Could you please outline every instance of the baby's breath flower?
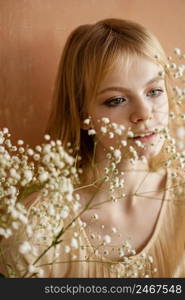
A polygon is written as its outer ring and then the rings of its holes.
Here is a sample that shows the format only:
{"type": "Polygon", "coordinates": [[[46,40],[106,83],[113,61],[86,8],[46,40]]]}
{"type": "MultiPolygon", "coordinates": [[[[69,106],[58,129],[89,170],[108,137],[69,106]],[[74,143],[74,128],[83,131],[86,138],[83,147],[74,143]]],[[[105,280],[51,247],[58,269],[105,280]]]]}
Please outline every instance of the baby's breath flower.
{"type": "Polygon", "coordinates": [[[122,140],[121,143],[123,147],[127,146],[127,141],[126,140],[122,140]]]}
{"type": "Polygon", "coordinates": [[[127,133],[127,135],[129,138],[133,138],[134,137],[134,133],[133,132],[129,130],[127,133]]]}
{"type": "Polygon", "coordinates": [[[70,246],[66,245],[65,244],[64,249],[65,253],[69,253],[71,250],[70,246]]]}
{"type": "Polygon", "coordinates": [[[114,156],[117,162],[120,162],[121,158],[121,153],[120,149],[115,149],[114,152],[114,156]]]}
{"type": "Polygon", "coordinates": [[[92,215],[92,219],[97,220],[99,219],[99,217],[97,213],[95,213],[92,215]]]}
{"type": "Polygon", "coordinates": [[[184,139],[185,135],[185,128],[184,127],[180,127],[176,129],[176,134],[178,138],[183,139],[184,139]]]}
{"type": "Polygon", "coordinates": [[[95,135],[96,133],[97,132],[93,129],[89,129],[88,131],[88,135],[95,135]]]}
{"type": "Polygon", "coordinates": [[[20,246],[19,248],[19,252],[22,254],[28,253],[31,249],[31,246],[29,242],[28,241],[24,241],[20,246]]]}
{"type": "Polygon", "coordinates": [[[154,57],[155,59],[159,59],[160,58],[159,54],[155,54],[154,57]]]}
{"type": "Polygon", "coordinates": [[[177,67],[175,63],[172,63],[170,66],[171,69],[176,69],[176,67],[177,67]]]}
{"type": "Polygon", "coordinates": [[[5,139],[4,137],[0,137],[0,144],[4,144],[3,143],[5,139]]]}
{"type": "Polygon", "coordinates": [[[45,134],[47,135],[44,135],[44,139],[47,141],[49,141],[51,138],[49,134],[45,134]]]}
{"type": "Polygon", "coordinates": [[[91,121],[89,118],[86,119],[82,122],[87,125],[89,125],[91,121]]]}
{"type": "Polygon", "coordinates": [[[28,155],[32,156],[34,153],[33,148],[32,150],[31,148],[27,150],[28,155]]]}
{"type": "Polygon", "coordinates": [[[170,112],[169,115],[169,116],[171,119],[175,119],[175,113],[174,112],[170,112]]]}
{"type": "Polygon", "coordinates": [[[113,132],[109,132],[108,134],[110,139],[114,138],[114,133],[113,132]]]}
{"type": "Polygon", "coordinates": [[[107,133],[107,128],[103,126],[100,128],[101,133],[102,132],[103,133],[107,133]]]}
{"type": "Polygon", "coordinates": [[[71,247],[77,249],[78,249],[79,244],[78,246],[78,240],[76,238],[72,238],[71,241],[71,247]]]}
{"type": "Polygon", "coordinates": [[[180,54],[181,56],[181,50],[178,48],[174,48],[174,53],[179,56],[180,54]]]}
{"type": "Polygon", "coordinates": [[[69,208],[66,204],[62,209],[60,214],[61,218],[66,219],[68,217],[69,213],[69,208]]]}
{"type": "Polygon", "coordinates": [[[91,233],[90,238],[94,240],[96,237],[94,233],[91,233]]]}
{"type": "Polygon", "coordinates": [[[103,238],[103,241],[106,243],[104,244],[109,244],[111,241],[111,237],[109,235],[105,235],[103,238]]]}
{"type": "Polygon", "coordinates": [[[110,122],[109,118],[104,117],[101,119],[104,124],[108,124],[110,122]]]}
{"type": "Polygon", "coordinates": [[[123,249],[121,247],[120,249],[119,247],[118,252],[119,257],[124,257],[125,253],[123,249]]]}
{"type": "Polygon", "coordinates": [[[117,231],[118,230],[114,227],[111,228],[113,229],[111,229],[113,233],[116,233],[117,231]]]}
{"type": "Polygon", "coordinates": [[[38,177],[39,181],[42,183],[48,180],[48,173],[46,172],[41,173],[38,177]]]}
{"type": "Polygon", "coordinates": [[[33,174],[31,170],[25,170],[24,172],[25,180],[26,178],[27,182],[30,182],[32,180],[33,176],[33,174]]]}
{"type": "Polygon", "coordinates": [[[28,271],[31,273],[33,273],[37,271],[37,268],[33,265],[29,265],[28,267],[28,271]]]}
{"type": "Polygon", "coordinates": [[[41,152],[42,151],[42,147],[40,145],[36,145],[35,148],[36,151],[41,152]]]}
{"type": "Polygon", "coordinates": [[[23,140],[19,140],[18,139],[17,144],[21,146],[22,144],[23,146],[24,142],[23,140]]]}
{"type": "Polygon", "coordinates": [[[181,114],[180,116],[182,120],[185,120],[185,114],[181,114]]]}
{"type": "Polygon", "coordinates": [[[136,140],[135,143],[138,147],[144,148],[144,145],[140,142],[142,141],[136,140]]]}

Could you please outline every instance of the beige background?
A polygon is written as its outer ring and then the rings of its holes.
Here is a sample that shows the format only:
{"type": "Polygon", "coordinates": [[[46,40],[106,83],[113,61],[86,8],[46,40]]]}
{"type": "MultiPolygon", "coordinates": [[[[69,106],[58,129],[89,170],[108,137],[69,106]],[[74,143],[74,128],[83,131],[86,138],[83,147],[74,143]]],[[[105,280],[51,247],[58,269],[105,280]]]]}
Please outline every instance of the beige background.
{"type": "Polygon", "coordinates": [[[40,142],[45,128],[51,106],[53,86],[61,51],[66,38],[73,28],[81,24],[92,23],[104,18],[113,17],[123,18],[133,20],[142,24],[150,29],[153,33],[157,35],[168,55],[171,55],[174,47],[180,47],[185,53],[185,0],[71,0],[0,0],[0,97],[1,101],[0,118],[0,127],[8,127],[11,131],[13,140],[23,138],[25,142],[34,145],[40,142]]]}

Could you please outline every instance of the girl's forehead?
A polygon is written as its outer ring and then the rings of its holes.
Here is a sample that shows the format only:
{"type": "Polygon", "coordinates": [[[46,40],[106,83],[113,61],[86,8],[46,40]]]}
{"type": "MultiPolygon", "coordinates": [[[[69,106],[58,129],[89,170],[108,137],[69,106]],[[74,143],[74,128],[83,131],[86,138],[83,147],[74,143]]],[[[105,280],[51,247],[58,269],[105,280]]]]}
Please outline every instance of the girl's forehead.
{"type": "Polygon", "coordinates": [[[101,85],[105,85],[109,83],[111,82],[109,81],[123,80],[125,81],[133,79],[133,80],[138,79],[146,78],[146,80],[153,79],[151,78],[159,75],[159,76],[163,77],[163,68],[162,66],[147,58],[135,56],[127,58],[125,61],[124,57],[118,58],[107,71],[101,83],[101,85]]]}

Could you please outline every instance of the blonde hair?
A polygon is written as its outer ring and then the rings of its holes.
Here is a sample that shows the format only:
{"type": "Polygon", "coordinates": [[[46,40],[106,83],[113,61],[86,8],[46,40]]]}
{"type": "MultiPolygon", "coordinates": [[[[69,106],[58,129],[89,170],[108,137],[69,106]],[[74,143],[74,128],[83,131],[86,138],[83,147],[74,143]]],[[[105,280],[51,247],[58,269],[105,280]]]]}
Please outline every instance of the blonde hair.
{"type": "Polygon", "coordinates": [[[162,66],[166,74],[166,86],[170,103],[172,92],[170,89],[170,74],[165,67],[168,61],[164,51],[157,38],[149,31],[141,25],[129,20],[111,18],[99,21],[94,24],[81,25],[71,32],[65,44],[59,65],[58,73],[55,84],[53,106],[46,132],[54,139],[61,139],[64,147],[67,151],[67,143],[70,142],[73,148],[73,157],[78,155],[82,158],[77,163],[77,167],[90,168],[94,147],[93,137],[88,135],[87,130],[81,129],[81,122],[86,116],[87,106],[89,102],[95,99],[98,88],[101,82],[109,71],[114,65],[116,59],[124,56],[129,62],[129,56],[133,54],[145,57],[162,66]]]}

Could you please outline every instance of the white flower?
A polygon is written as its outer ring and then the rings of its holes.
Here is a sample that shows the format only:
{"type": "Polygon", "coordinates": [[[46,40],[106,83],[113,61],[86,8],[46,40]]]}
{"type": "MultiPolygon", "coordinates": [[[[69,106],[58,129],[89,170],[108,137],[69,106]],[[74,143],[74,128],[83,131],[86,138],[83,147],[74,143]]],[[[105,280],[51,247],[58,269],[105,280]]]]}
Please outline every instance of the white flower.
{"type": "Polygon", "coordinates": [[[90,239],[95,239],[95,237],[96,239],[95,234],[91,233],[90,237],[92,238],[90,239]]]}
{"type": "Polygon", "coordinates": [[[71,250],[71,249],[67,244],[64,248],[65,253],[69,253],[71,250]]]}
{"type": "Polygon", "coordinates": [[[158,74],[159,76],[163,76],[164,75],[164,71],[159,71],[158,74]]]}
{"type": "Polygon", "coordinates": [[[136,140],[135,143],[137,146],[143,148],[145,146],[140,142],[142,141],[136,140]]]}
{"type": "Polygon", "coordinates": [[[14,221],[13,223],[12,221],[12,228],[13,228],[17,230],[18,229],[20,224],[19,223],[14,221]]]}
{"type": "Polygon", "coordinates": [[[40,145],[36,145],[35,148],[36,151],[41,152],[42,148],[40,145]]]}
{"type": "Polygon", "coordinates": [[[22,140],[18,140],[17,143],[19,145],[23,145],[24,143],[24,141],[22,140]]]}
{"type": "Polygon", "coordinates": [[[121,143],[123,147],[127,146],[127,141],[126,140],[122,140],[121,143]]]}
{"type": "Polygon", "coordinates": [[[176,67],[177,67],[175,63],[172,63],[170,66],[171,69],[176,69],[176,67]]]}
{"type": "Polygon", "coordinates": [[[134,137],[134,133],[132,131],[128,131],[127,134],[127,136],[131,138],[134,137]]]}
{"type": "Polygon", "coordinates": [[[155,54],[154,58],[155,57],[157,59],[161,58],[160,57],[159,54],[155,54]]]}
{"type": "Polygon", "coordinates": [[[89,125],[90,123],[90,119],[88,118],[84,120],[83,123],[89,125]]]}
{"type": "Polygon", "coordinates": [[[32,227],[29,225],[26,226],[26,231],[28,235],[28,237],[31,237],[33,233],[32,227]]]}
{"type": "Polygon", "coordinates": [[[34,153],[34,152],[30,147],[27,151],[28,155],[32,156],[34,153]]]}
{"type": "Polygon", "coordinates": [[[94,213],[92,216],[92,219],[96,220],[100,219],[99,218],[98,214],[94,213]]]}
{"type": "Polygon", "coordinates": [[[103,123],[108,124],[110,122],[109,118],[105,118],[105,117],[101,119],[103,123]]]}
{"type": "Polygon", "coordinates": [[[103,238],[104,242],[107,244],[109,244],[111,241],[111,237],[109,235],[105,235],[103,238]]]}
{"type": "Polygon", "coordinates": [[[10,170],[10,176],[14,178],[20,178],[19,174],[18,174],[16,169],[12,168],[10,170]]]}
{"type": "Polygon", "coordinates": [[[48,144],[44,145],[43,149],[43,153],[46,154],[50,154],[51,150],[51,144],[48,144]]]}
{"type": "Polygon", "coordinates": [[[61,214],[60,213],[61,218],[66,219],[68,217],[69,213],[69,208],[66,204],[62,209],[61,214]]]}
{"type": "Polygon", "coordinates": [[[115,233],[117,232],[117,229],[114,227],[112,227],[112,232],[115,233]]]}
{"type": "Polygon", "coordinates": [[[9,133],[9,129],[7,128],[3,128],[3,134],[8,134],[9,133]]]}
{"type": "Polygon", "coordinates": [[[44,276],[44,270],[40,268],[37,270],[37,272],[40,276],[44,276]]]}
{"type": "Polygon", "coordinates": [[[23,254],[28,253],[31,249],[30,243],[28,241],[24,241],[20,246],[19,248],[19,252],[23,254]]]}
{"type": "Polygon", "coordinates": [[[16,196],[17,192],[17,191],[16,187],[12,186],[10,186],[7,190],[7,195],[11,195],[12,197],[16,196]]]}
{"type": "Polygon", "coordinates": [[[109,132],[108,134],[110,139],[111,137],[111,139],[114,138],[114,133],[113,132],[109,132]]]}
{"type": "Polygon", "coordinates": [[[4,238],[6,234],[5,229],[0,227],[0,236],[4,236],[4,238]]]}
{"type": "Polygon", "coordinates": [[[73,195],[69,193],[66,195],[66,199],[69,203],[70,202],[73,200],[73,195]]]}
{"type": "Polygon", "coordinates": [[[123,249],[119,249],[118,251],[119,255],[119,257],[122,257],[126,254],[125,253],[123,249]]]}
{"type": "Polygon", "coordinates": [[[35,160],[39,160],[40,158],[40,156],[37,152],[36,155],[35,153],[33,157],[34,159],[35,160]]]}
{"type": "Polygon", "coordinates": [[[45,182],[48,178],[48,173],[46,172],[41,173],[38,177],[38,178],[41,183],[45,182]]]}
{"type": "Polygon", "coordinates": [[[71,247],[77,249],[78,247],[78,240],[76,238],[72,238],[71,241],[71,247]]]}
{"type": "Polygon", "coordinates": [[[103,126],[100,128],[101,133],[102,132],[103,133],[107,133],[107,128],[103,126]]]}
{"type": "Polygon", "coordinates": [[[121,135],[122,134],[122,130],[119,128],[118,127],[115,131],[116,134],[121,135]]]}
{"type": "Polygon", "coordinates": [[[0,137],[0,144],[4,144],[3,143],[5,139],[4,137],[0,137]]]}
{"type": "Polygon", "coordinates": [[[154,261],[152,256],[149,256],[148,259],[150,263],[154,263],[152,262],[154,261]]]}
{"type": "Polygon", "coordinates": [[[111,124],[113,129],[117,129],[118,128],[118,124],[117,124],[113,122],[112,124],[111,124]]]}
{"type": "Polygon", "coordinates": [[[181,56],[181,50],[178,48],[174,48],[174,53],[179,56],[180,54],[181,56]]]}
{"type": "Polygon", "coordinates": [[[31,170],[25,170],[24,173],[25,179],[26,177],[27,182],[30,182],[32,180],[33,176],[33,174],[31,170]]]}
{"type": "Polygon", "coordinates": [[[170,112],[169,115],[169,116],[171,119],[175,119],[175,115],[174,112],[170,112]]]}
{"type": "Polygon", "coordinates": [[[28,271],[31,273],[32,273],[36,272],[37,268],[33,265],[29,265],[28,267],[28,271]]]}
{"type": "Polygon", "coordinates": [[[117,158],[115,159],[120,161],[121,157],[121,151],[119,149],[115,149],[114,152],[114,157],[117,158]]]}
{"type": "Polygon", "coordinates": [[[49,141],[51,137],[49,136],[51,135],[48,134],[44,135],[44,139],[47,141],[49,141]]]}
{"type": "Polygon", "coordinates": [[[88,131],[88,135],[95,135],[96,133],[97,132],[93,129],[89,129],[88,131]]]}

